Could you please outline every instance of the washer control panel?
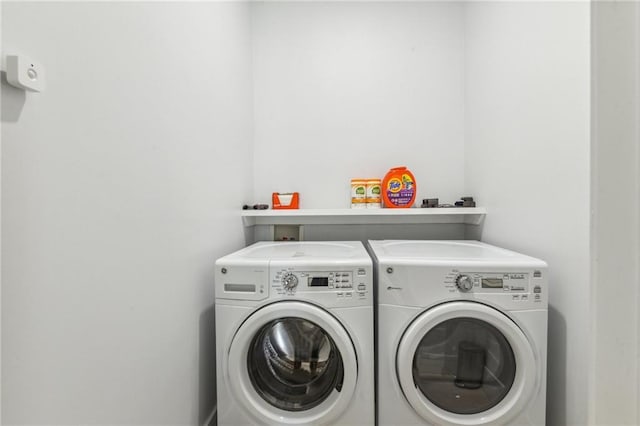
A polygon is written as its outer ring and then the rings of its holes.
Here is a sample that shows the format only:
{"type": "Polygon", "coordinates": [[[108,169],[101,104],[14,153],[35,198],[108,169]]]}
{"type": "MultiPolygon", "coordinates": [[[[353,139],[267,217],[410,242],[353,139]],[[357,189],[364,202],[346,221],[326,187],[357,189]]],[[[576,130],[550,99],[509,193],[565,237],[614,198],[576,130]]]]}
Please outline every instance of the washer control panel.
{"type": "Polygon", "coordinates": [[[337,298],[365,298],[370,291],[366,268],[358,268],[353,270],[341,271],[336,270],[332,271],[300,271],[292,269],[284,269],[276,272],[272,279],[271,286],[275,293],[281,295],[293,295],[302,292],[312,292],[335,293],[337,298]]]}

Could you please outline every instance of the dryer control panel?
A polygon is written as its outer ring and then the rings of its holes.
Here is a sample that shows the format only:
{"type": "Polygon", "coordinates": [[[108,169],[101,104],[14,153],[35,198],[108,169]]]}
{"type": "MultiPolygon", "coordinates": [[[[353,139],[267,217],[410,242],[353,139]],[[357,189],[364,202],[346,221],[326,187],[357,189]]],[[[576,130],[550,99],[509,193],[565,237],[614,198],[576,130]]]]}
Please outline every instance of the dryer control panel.
{"type": "Polygon", "coordinates": [[[514,273],[490,273],[466,272],[452,271],[445,280],[445,286],[455,288],[462,292],[486,293],[507,291],[518,292],[529,292],[529,273],[522,272],[514,273]]]}
{"type": "Polygon", "coordinates": [[[541,272],[535,270],[533,273],[527,272],[479,272],[452,270],[445,278],[444,285],[450,292],[462,294],[506,294],[504,295],[512,294],[511,299],[526,301],[530,299],[533,301],[537,301],[541,300],[542,286],[537,283],[541,277],[541,272]]]}

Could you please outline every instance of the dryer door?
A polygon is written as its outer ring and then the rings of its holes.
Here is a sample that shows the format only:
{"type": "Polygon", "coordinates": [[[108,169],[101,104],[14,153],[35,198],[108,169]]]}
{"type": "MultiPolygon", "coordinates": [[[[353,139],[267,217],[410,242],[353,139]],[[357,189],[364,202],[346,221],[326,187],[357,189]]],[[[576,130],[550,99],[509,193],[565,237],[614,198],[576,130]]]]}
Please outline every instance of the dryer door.
{"type": "Polygon", "coordinates": [[[407,400],[417,413],[426,420],[435,424],[463,425],[506,424],[527,405],[538,386],[538,361],[531,343],[519,327],[507,316],[495,309],[479,303],[469,302],[450,302],[429,309],[412,322],[401,339],[397,350],[396,366],[399,383],[407,400]]]}
{"type": "Polygon", "coordinates": [[[355,348],[346,330],[330,313],[314,305],[302,302],[288,301],[268,305],[253,313],[238,329],[233,339],[228,353],[227,374],[236,400],[262,424],[329,424],[345,410],[352,399],[357,381],[358,367],[355,348]]]}

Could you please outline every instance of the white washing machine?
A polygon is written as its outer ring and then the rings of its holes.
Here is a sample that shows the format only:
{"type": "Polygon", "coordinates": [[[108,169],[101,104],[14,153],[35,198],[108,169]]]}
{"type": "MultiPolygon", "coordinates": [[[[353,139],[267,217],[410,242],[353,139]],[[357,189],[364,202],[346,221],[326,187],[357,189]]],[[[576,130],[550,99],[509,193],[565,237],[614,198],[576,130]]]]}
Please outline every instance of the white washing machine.
{"type": "Polygon", "coordinates": [[[547,327],[547,265],[540,260],[476,241],[369,241],[374,256],[378,297],[378,418],[380,425],[545,425],[547,327]]]}
{"type": "Polygon", "coordinates": [[[373,274],[372,260],[361,242],[260,242],[217,260],[215,269],[218,425],[372,425],[375,419],[374,382],[373,274]]]}

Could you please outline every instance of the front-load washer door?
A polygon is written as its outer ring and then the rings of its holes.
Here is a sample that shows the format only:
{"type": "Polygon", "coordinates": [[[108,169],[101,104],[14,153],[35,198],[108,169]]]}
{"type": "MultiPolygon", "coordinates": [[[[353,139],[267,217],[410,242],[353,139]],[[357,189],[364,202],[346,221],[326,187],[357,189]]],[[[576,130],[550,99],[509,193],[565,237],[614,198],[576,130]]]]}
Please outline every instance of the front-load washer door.
{"type": "Polygon", "coordinates": [[[403,335],[398,346],[396,366],[399,383],[408,402],[419,415],[432,424],[465,425],[506,424],[523,410],[530,401],[538,385],[538,361],[531,343],[520,328],[507,316],[494,308],[475,302],[451,302],[442,304],[428,310],[414,320],[403,335]]]}
{"type": "Polygon", "coordinates": [[[338,320],[328,312],[314,305],[302,302],[286,301],[268,305],[254,312],[238,329],[229,348],[226,374],[235,398],[260,424],[331,424],[348,406],[354,394],[358,371],[356,352],[350,337],[338,320]]]}

